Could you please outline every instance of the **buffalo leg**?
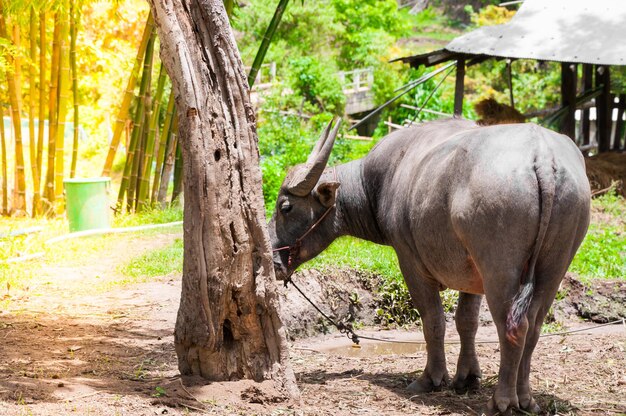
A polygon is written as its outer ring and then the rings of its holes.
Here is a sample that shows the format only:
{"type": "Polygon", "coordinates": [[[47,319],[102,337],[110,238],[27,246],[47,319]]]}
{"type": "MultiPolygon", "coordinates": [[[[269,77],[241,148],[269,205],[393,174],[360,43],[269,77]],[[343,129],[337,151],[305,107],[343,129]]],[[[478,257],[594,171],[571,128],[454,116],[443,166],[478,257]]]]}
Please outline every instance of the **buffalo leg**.
{"type": "Polygon", "coordinates": [[[517,391],[520,408],[533,413],[537,413],[541,410],[534,400],[532,396],[529,380],[532,356],[540,335],[543,322],[557,292],[562,276],[566,273],[560,270],[552,275],[557,277],[545,279],[550,274],[537,273],[536,278],[536,282],[535,293],[540,293],[543,295],[533,297],[527,316],[528,316],[529,326],[523,353],[518,372],[517,391]]]}
{"type": "Polygon", "coordinates": [[[457,310],[455,314],[455,320],[457,331],[459,334],[461,342],[461,348],[458,360],[456,373],[451,386],[459,393],[464,393],[467,391],[475,391],[480,387],[481,372],[475,348],[475,337],[479,322],[479,313],[482,296],[460,292],[457,310]]]}
{"type": "Polygon", "coordinates": [[[540,311],[535,319],[529,319],[529,327],[523,353],[518,372],[517,387],[517,391],[520,408],[531,413],[537,413],[541,410],[532,397],[529,381],[532,354],[538,341],[545,312],[540,311]]]}
{"type": "Polygon", "coordinates": [[[403,273],[413,302],[421,317],[427,352],[427,363],[422,375],[407,387],[412,393],[423,393],[439,389],[447,384],[449,376],[447,372],[444,347],[444,341],[446,325],[443,309],[438,288],[429,281],[418,276],[412,263],[403,262],[400,258],[400,267],[403,273]]]}
{"type": "Polygon", "coordinates": [[[497,386],[492,397],[488,403],[488,414],[511,414],[513,408],[519,408],[519,401],[517,393],[517,387],[518,371],[522,356],[529,324],[528,319],[524,316],[518,328],[518,342],[514,343],[508,340],[506,334],[506,321],[510,306],[510,301],[517,293],[520,272],[514,271],[508,273],[504,273],[499,276],[485,276],[485,293],[488,304],[497,329],[500,347],[500,362],[497,386]]]}

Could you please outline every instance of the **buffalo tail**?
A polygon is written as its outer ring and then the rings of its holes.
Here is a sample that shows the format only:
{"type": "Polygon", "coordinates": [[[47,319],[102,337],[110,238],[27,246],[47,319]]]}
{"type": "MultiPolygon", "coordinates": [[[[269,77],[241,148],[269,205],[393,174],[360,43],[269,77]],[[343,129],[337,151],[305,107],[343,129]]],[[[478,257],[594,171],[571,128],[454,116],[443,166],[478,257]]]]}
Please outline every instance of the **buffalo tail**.
{"type": "Polygon", "coordinates": [[[534,163],[534,167],[537,179],[539,192],[540,218],[538,231],[534,246],[533,252],[528,262],[527,271],[523,274],[520,287],[512,302],[506,321],[506,338],[513,344],[518,345],[520,326],[528,311],[534,291],[535,283],[535,268],[545,237],[550,221],[555,194],[556,182],[556,176],[554,160],[544,141],[550,138],[538,136],[539,145],[534,163]]]}

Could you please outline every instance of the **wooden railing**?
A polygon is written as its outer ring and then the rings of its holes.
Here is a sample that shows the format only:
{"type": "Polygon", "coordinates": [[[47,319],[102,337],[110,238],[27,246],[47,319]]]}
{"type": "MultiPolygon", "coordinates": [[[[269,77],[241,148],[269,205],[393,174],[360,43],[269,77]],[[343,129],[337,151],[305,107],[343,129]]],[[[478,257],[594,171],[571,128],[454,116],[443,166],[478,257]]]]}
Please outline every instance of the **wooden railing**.
{"type": "Polygon", "coordinates": [[[359,92],[371,90],[374,82],[374,72],[372,68],[367,68],[363,69],[357,69],[349,71],[342,71],[338,73],[339,78],[342,85],[343,90],[346,95],[359,92]]]}

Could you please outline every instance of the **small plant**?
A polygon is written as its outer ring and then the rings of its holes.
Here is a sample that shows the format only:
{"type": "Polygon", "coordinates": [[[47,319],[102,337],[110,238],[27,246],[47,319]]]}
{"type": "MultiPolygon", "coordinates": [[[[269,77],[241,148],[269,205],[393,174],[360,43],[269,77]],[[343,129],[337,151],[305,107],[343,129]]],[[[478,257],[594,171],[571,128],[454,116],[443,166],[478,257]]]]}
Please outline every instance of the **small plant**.
{"type": "Polygon", "coordinates": [[[405,284],[394,280],[384,283],[379,292],[381,298],[379,306],[376,311],[376,319],[378,323],[386,326],[394,324],[401,326],[408,325],[417,322],[420,317],[418,311],[414,308],[409,294],[405,284]]]}
{"type": "Polygon", "coordinates": [[[541,332],[543,334],[551,334],[556,333],[563,332],[565,328],[564,327],[562,322],[557,321],[553,321],[551,322],[547,322],[542,325],[541,332]]]}
{"type": "Polygon", "coordinates": [[[155,393],[152,394],[152,397],[160,397],[167,396],[167,392],[164,388],[160,386],[156,386],[155,389],[155,393]]]}

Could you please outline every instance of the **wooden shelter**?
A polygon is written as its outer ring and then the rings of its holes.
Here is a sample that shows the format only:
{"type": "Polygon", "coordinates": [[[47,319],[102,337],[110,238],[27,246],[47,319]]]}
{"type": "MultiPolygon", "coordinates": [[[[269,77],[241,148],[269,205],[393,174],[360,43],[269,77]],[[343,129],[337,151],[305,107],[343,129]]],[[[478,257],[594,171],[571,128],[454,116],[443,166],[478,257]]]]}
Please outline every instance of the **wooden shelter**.
{"type": "Polygon", "coordinates": [[[552,116],[560,121],[560,130],[583,146],[589,146],[593,141],[597,142],[598,152],[626,149],[625,127],[626,91],[616,94],[611,91],[611,66],[626,66],[626,1],[608,0],[596,0],[591,3],[584,0],[525,0],[511,21],[500,25],[482,27],[456,38],[442,49],[427,53],[398,59],[415,67],[423,65],[427,67],[451,61],[457,61],[454,114],[461,115],[464,92],[464,80],[466,68],[489,59],[507,59],[511,105],[514,106],[511,79],[511,62],[518,59],[561,62],[561,108],[552,116]],[[594,114],[596,121],[595,133],[591,127],[594,114]],[[582,78],[579,83],[579,65],[582,78]]]}

